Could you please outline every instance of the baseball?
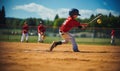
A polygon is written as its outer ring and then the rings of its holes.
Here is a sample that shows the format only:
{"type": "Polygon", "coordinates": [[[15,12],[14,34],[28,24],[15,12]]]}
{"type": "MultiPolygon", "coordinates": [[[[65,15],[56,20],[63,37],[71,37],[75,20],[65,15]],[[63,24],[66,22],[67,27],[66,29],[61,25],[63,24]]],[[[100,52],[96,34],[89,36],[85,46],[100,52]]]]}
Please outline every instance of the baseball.
{"type": "Polygon", "coordinates": [[[97,19],[97,23],[100,24],[102,23],[101,19],[97,19]]]}

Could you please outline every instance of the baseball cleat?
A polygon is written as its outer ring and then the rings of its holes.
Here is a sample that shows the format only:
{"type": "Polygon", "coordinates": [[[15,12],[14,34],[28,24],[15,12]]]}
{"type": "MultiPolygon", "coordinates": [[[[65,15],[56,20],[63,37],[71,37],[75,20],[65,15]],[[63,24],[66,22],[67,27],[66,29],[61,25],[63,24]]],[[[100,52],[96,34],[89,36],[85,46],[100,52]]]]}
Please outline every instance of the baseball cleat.
{"type": "Polygon", "coordinates": [[[78,50],[74,50],[74,52],[81,52],[78,50]]]}
{"type": "Polygon", "coordinates": [[[55,47],[57,46],[57,42],[53,41],[52,45],[50,47],[50,51],[52,51],[54,47],[55,47]]]}

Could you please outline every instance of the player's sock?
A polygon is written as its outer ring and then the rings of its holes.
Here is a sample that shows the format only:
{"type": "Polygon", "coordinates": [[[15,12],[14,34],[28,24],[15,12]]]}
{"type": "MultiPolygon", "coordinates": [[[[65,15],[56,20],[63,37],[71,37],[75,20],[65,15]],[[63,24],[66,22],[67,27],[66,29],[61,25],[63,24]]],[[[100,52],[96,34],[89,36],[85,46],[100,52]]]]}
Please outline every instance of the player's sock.
{"type": "Polygon", "coordinates": [[[56,46],[59,45],[63,44],[61,43],[63,42],[59,41],[57,43],[56,41],[56,46]]]}
{"type": "Polygon", "coordinates": [[[63,43],[61,41],[55,42],[53,40],[53,42],[50,48],[50,51],[52,51],[54,47],[58,46],[56,45],[61,45],[63,43]]]}

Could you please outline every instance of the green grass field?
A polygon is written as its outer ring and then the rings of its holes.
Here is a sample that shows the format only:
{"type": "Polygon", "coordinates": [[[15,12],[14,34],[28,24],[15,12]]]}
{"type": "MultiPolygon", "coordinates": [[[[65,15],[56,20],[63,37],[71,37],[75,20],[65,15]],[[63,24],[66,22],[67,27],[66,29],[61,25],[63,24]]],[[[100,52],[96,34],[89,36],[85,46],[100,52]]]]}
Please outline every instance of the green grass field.
{"type": "MultiPolygon", "coordinates": [[[[99,45],[110,45],[110,38],[77,38],[79,37],[75,38],[77,43],[80,44],[86,44],[99,45]]],[[[0,35],[0,41],[14,42],[20,42],[21,36],[22,35],[8,35],[10,36],[6,35],[0,35]]],[[[44,43],[52,43],[52,41],[58,41],[63,39],[59,37],[45,37],[44,43]]],[[[29,42],[33,43],[37,43],[37,38],[39,37],[35,36],[29,36],[29,42]]],[[[120,39],[116,39],[116,44],[119,45],[120,45],[120,39]]]]}

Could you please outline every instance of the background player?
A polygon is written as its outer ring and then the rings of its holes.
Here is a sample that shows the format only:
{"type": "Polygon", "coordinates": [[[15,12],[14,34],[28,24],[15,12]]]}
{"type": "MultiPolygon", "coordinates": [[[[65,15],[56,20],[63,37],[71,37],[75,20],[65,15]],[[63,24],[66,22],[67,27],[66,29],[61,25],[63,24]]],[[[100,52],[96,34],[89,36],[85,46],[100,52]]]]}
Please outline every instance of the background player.
{"type": "Polygon", "coordinates": [[[111,45],[115,45],[115,31],[116,30],[112,29],[111,34],[111,45]]]}
{"type": "Polygon", "coordinates": [[[58,45],[64,44],[69,42],[69,40],[72,44],[73,50],[75,52],[79,52],[79,51],[78,47],[74,38],[69,32],[72,28],[77,27],[81,29],[81,28],[84,29],[85,29],[86,26],[82,25],[77,21],[75,19],[78,17],[76,16],[80,16],[78,9],[73,8],[73,10],[72,8],[69,12],[69,17],[67,18],[59,29],[59,33],[63,39],[63,40],[55,42],[54,40],[52,44],[50,47],[50,51],[52,51],[54,47],[56,47],[58,45]]]}
{"type": "Polygon", "coordinates": [[[26,42],[28,42],[28,33],[29,27],[26,21],[25,21],[23,26],[22,27],[22,33],[21,42],[23,42],[26,37],[26,42]]]}
{"type": "Polygon", "coordinates": [[[42,21],[40,21],[40,22],[37,29],[38,29],[38,42],[43,42],[43,41],[45,37],[45,30],[46,30],[45,26],[44,26],[42,21]]]}

